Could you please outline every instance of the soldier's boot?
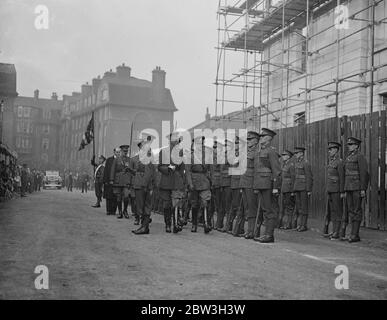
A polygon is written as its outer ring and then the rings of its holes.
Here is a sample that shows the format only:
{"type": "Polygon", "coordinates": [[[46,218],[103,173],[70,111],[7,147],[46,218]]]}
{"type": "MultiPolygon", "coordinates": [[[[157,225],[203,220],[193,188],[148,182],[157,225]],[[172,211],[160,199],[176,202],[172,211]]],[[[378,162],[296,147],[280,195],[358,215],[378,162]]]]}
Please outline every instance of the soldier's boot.
{"type": "Polygon", "coordinates": [[[294,214],[291,221],[291,229],[293,230],[297,230],[298,226],[298,218],[297,214],[294,214]]]}
{"type": "Polygon", "coordinates": [[[226,221],[223,226],[224,227],[220,229],[222,230],[218,230],[223,233],[227,232],[227,231],[229,227],[231,213],[229,211],[226,215],[226,221]]]}
{"type": "Polygon", "coordinates": [[[126,219],[129,219],[129,215],[127,210],[129,203],[129,199],[124,199],[124,207],[123,214],[126,219]]]}
{"type": "Polygon", "coordinates": [[[332,240],[336,240],[340,239],[340,229],[341,225],[340,221],[333,221],[333,232],[330,238],[332,240]]]}
{"type": "Polygon", "coordinates": [[[164,218],[166,231],[167,233],[171,233],[171,209],[169,208],[165,208],[164,211],[164,218]]]}
{"type": "Polygon", "coordinates": [[[211,230],[209,219],[208,209],[206,205],[203,210],[204,224],[204,233],[206,234],[210,232],[211,230]]]}
{"type": "Polygon", "coordinates": [[[253,217],[249,217],[248,220],[248,226],[247,231],[244,237],[246,239],[252,239],[254,238],[254,234],[255,220],[257,220],[253,217]]]}
{"type": "Polygon", "coordinates": [[[348,240],[349,243],[358,242],[360,241],[360,237],[359,234],[361,221],[354,221],[350,224],[352,225],[351,230],[351,234],[348,240]]]}
{"type": "Polygon", "coordinates": [[[118,210],[118,214],[117,218],[120,219],[124,218],[123,217],[122,208],[122,203],[123,202],[119,201],[117,203],[118,210]]]}
{"type": "Polygon", "coordinates": [[[101,202],[100,199],[97,199],[97,200],[96,204],[92,205],[93,208],[97,208],[101,207],[100,202],[101,202]]]}
{"type": "MultiPolygon", "coordinates": [[[[324,224],[323,231],[323,237],[328,238],[333,234],[331,233],[329,233],[329,223],[325,222],[324,224]]],[[[332,224],[334,225],[334,223],[332,224]]],[[[334,230],[334,226],[333,227],[334,230]]]]}
{"type": "Polygon", "coordinates": [[[296,230],[299,232],[304,232],[308,230],[307,225],[307,223],[308,215],[304,214],[301,217],[301,224],[299,228],[296,230]]]}
{"type": "Polygon", "coordinates": [[[179,231],[179,229],[177,225],[178,221],[177,213],[177,209],[179,208],[176,207],[172,208],[173,215],[172,216],[173,232],[174,233],[178,233],[179,231]]]}
{"type": "Polygon", "coordinates": [[[270,219],[266,221],[265,228],[265,233],[263,236],[256,238],[253,239],[261,243],[273,243],[274,241],[274,231],[277,221],[276,223],[276,219],[270,219]]]}
{"type": "Polygon", "coordinates": [[[135,220],[134,225],[139,225],[140,223],[140,218],[138,214],[135,214],[135,220]]]}
{"type": "Polygon", "coordinates": [[[191,232],[197,232],[198,218],[198,212],[199,208],[194,208],[193,206],[192,211],[192,225],[191,232]]]}
{"type": "Polygon", "coordinates": [[[229,226],[227,230],[227,233],[232,234],[234,223],[236,217],[235,214],[232,214],[230,219],[229,226]]]}
{"type": "Polygon", "coordinates": [[[145,234],[149,234],[149,228],[150,218],[146,216],[146,217],[143,218],[142,224],[140,228],[134,231],[132,231],[133,233],[138,235],[145,234]]]}

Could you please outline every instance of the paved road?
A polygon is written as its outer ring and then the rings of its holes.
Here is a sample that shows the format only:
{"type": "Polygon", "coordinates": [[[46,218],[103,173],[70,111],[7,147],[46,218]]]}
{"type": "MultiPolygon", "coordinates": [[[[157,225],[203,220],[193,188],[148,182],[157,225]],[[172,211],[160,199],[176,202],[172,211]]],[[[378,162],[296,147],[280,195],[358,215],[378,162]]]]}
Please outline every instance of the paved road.
{"type": "Polygon", "coordinates": [[[365,241],[358,244],[327,241],[312,230],[301,234],[289,231],[277,231],[277,243],[265,245],[217,232],[206,235],[201,231],[193,234],[188,228],[176,235],[165,233],[162,216],[154,215],[150,234],[141,236],[132,235],[133,220],[119,220],[114,217],[105,215],[104,210],[91,208],[94,198],[92,194],[82,195],[78,192],[70,193],[65,191],[47,190],[22,199],[17,199],[0,205],[0,299],[220,299],[387,299],[387,242],[372,243],[365,241]],[[34,270],[37,265],[46,265],[49,269],[49,290],[36,290],[34,286],[35,277],[34,270]],[[345,264],[349,270],[349,290],[335,290],[335,266],[345,264]]]}

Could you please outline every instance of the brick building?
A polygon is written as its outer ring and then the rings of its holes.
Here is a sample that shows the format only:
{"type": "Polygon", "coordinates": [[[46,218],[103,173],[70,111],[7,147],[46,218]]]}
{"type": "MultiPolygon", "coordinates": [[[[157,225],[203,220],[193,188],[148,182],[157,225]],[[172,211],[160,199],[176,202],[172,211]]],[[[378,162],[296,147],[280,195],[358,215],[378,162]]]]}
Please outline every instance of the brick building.
{"type": "Polygon", "coordinates": [[[177,111],[170,90],[165,87],[166,72],[157,67],[152,71],[152,81],[140,79],[132,76],[131,68],[122,64],[116,68],[115,73],[111,70],[104,73],[103,77],[93,78],[91,84],[87,83],[81,86],[81,92],[74,92],[70,95],[63,95],[63,108],[60,121],[61,127],[59,145],[59,162],[62,168],[77,171],[90,170],[90,160],[93,154],[92,144],[88,145],[84,150],[78,151],[81,140],[94,110],[95,150],[96,156],[101,154],[108,156],[112,154],[113,148],[123,144],[129,144],[131,127],[133,122],[133,142],[144,128],[151,128],[161,133],[162,121],[169,121],[172,127],[174,111],[177,111]]]}
{"type": "Polygon", "coordinates": [[[62,108],[62,101],[58,100],[57,94],[53,93],[50,99],[39,97],[39,90],[35,90],[34,97],[19,96],[15,98],[13,103],[12,128],[9,130],[12,135],[12,144],[16,150],[19,156],[18,163],[25,163],[31,168],[42,170],[59,169],[58,159],[59,153],[59,121],[62,108]]]}

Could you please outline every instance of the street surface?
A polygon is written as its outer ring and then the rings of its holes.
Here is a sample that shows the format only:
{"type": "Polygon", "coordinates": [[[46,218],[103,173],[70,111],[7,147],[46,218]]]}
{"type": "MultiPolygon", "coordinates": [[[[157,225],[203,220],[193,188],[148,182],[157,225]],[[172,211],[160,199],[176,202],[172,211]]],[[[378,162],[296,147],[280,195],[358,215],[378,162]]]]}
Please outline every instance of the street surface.
{"type": "Polygon", "coordinates": [[[105,202],[100,209],[91,208],[96,200],[92,191],[85,195],[77,191],[45,190],[27,197],[0,204],[0,299],[387,299],[387,233],[373,231],[366,234],[378,234],[370,240],[364,239],[365,231],[361,231],[364,241],[352,244],[326,240],[314,229],[303,233],[276,230],[276,243],[266,245],[214,231],[206,236],[200,227],[197,233],[190,233],[190,223],[180,234],[167,234],[164,230],[163,216],[152,214],[151,234],[138,236],[132,234],[134,218],[121,220],[105,214],[105,202]],[[46,265],[49,270],[49,290],[35,290],[34,280],[38,276],[34,272],[36,265],[46,265]],[[349,290],[337,290],[334,284],[337,276],[334,272],[336,265],[346,265],[349,270],[349,290]]]}

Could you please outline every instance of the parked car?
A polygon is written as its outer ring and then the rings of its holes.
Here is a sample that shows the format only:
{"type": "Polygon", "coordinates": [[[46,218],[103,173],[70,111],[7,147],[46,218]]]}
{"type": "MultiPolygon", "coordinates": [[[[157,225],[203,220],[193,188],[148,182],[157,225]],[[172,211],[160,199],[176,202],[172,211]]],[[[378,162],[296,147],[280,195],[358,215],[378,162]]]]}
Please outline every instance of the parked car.
{"type": "Polygon", "coordinates": [[[59,191],[62,187],[62,179],[60,176],[58,171],[46,171],[46,172],[43,183],[43,189],[54,188],[59,189],[59,191]]]}

